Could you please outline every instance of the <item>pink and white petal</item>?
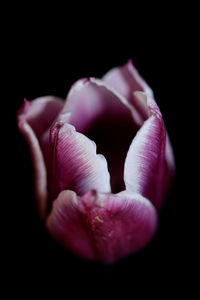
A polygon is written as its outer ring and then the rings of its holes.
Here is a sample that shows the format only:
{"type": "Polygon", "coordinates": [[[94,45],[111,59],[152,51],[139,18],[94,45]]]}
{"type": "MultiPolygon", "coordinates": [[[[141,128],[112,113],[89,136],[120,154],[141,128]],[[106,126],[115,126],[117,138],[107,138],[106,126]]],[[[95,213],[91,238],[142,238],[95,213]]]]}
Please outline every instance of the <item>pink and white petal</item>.
{"type": "Polygon", "coordinates": [[[170,187],[174,179],[176,170],[175,166],[175,162],[174,155],[170,140],[168,135],[166,131],[166,139],[165,156],[165,173],[164,171],[165,177],[165,186],[164,195],[167,196],[170,187]]]}
{"type": "Polygon", "coordinates": [[[138,98],[135,97],[134,92],[139,91],[144,92],[148,95],[152,97],[153,97],[153,93],[151,89],[140,75],[137,70],[133,65],[131,60],[129,60],[125,65],[111,69],[108,73],[106,73],[102,79],[129,101],[137,111],[140,117],[140,119],[138,116],[138,125],[141,125],[142,123],[148,116],[146,109],[142,102],[138,101],[138,98]]]}
{"type": "Polygon", "coordinates": [[[140,195],[136,194],[129,194],[125,192],[117,194],[106,194],[98,193],[94,191],[90,191],[82,197],[77,196],[74,192],[68,190],[60,193],[57,199],[53,202],[53,207],[46,224],[49,232],[59,243],[74,253],[86,259],[97,260],[107,263],[111,263],[144,247],[151,239],[157,227],[157,214],[153,205],[146,199],[140,195]]]}
{"type": "Polygon", "coordinates": [[[138,72],[131,60],[127,60],[129,61],[124,65],[119,67],[116,67],[112,69],[105,74],[102,79],[110,85],[126,98],[131,95],[134,91],[142,91],[146,93],[151,96],[153,96],[153,94],[152,90],[138,72]]]}
{"type": "Polygon", "coordinates": [[[101,116],[110,114],[119,116],[129,115],[133,114],[133,118],[135,118],[135,109],[129,104],[125,98],[100,79],[90,78],[89,79],[85,78],[78,81],[73,85],[69,93],[64,107],[61,114],[70,113],[70,124],[75,125],[76,130],[83,133],[91,124],[101,116]]]}
{"type": "Polygon", "coordinates": [[[22,116],[31,127],[35,133],[37,137],[39,137],[51,126],[53,122],[57,117],[63,107],[64,103],[61,99],[53,96],[47,96],[43,97],[37,98],[31,102],[24,99],[24,103],[18,112],[18,116],[22,116]]]}
{"type": "Polygon", "coordinates": [[[165,150],[166,164],[169,171],[170,177],[172,177],[172,179],[175,175],[175,162],[173,149],[168,135],[166,132],[166,148],[165,150]]]}
{"type": "MultiPolygon", "coordinates": [[[[175,164],[174,155],[170,140],[167,132],[165,127],[166,142],[165,151],[165,174],[166,192],[163,194],[167,194],[168,189],[174,177],[175,173],[175,164]]],[[[136,92],[134,93],[136,101],[143,103],[143,105],[146,111],[148,119],[152,114],[153,114],[157,116],[162,122],[161,121],[163,129],[164,127],[164,123],[162,119],[162,115],[158,106],[154,98],[143,92],[136,92]]]]}
{"type": "Polygon", "coordinates": [[[53,163],[51,173],[50,188],[52,188],[51,193],[52,198],[55,199],[62,190],[69,189],[74,190],[78,195],[82,195],[91,189],[95,189],[100,192],[110,192],[110,176],[107,167],[107,162],[103,155],[96,154],[96,144],[81,133],[76,132],[75,128],[70,124],[59,121],[51,128],[50,135],[50,146],[52,150],[52,161],[53,163]]]}
{"type": "Polygon", "coordinates": [[[153,112],[149,119],[145,121],[143,125],[137,133],[136,137],[133,140],[130,147],[125,161],[124,174],[124,178],[125,184],[127,191],[138,193],[150,200],[155,206],[158,210],[160,208],[164,195],[166,189],[165,184],[166,167],[165,162],[165,156],[166,134],[162,118],[161,113],[153,112]]]}
{"type": "Polygon", "coordinates": [[[47,196],[48,198],[47,189],[47,178],[46,169],[42,152],[40,147],[39,142],[35,134],[35,133],[24,117],[20,116],[19,118],[18,116],[18,126],[21,133],[25,138],[30,149],[33,163],[35,179],[34,184],[35,182],[35,195],[37,203],[38,210],[41,217],[43,220],[46,216],[47,204],[47,196]]]}
{"type": "MultiPolygon", "coordinates": [[[[152,113],[160,115],[160,111],[154,98],[153,93],[151,89],[140,75],[134,66],[130,59],[126,64],[120,67],[114,68],[107,73],[102,79],[111,86],[128,100],[135,108],[141,118],[135,118],[139,126],[142,126],[143,122],[150,117],[152,113]]],[[[167,133],[166,135],[166,152],[165,156],[166,162],[166,173],[165,171],[166,179],[166,183],[168,180],[168,186],[169,186],[173,177],[175,170],[175,165],[173,151],[167,133]]],[[[166,191],[167,189],[167,183],[166,185],[166,191]]]]}

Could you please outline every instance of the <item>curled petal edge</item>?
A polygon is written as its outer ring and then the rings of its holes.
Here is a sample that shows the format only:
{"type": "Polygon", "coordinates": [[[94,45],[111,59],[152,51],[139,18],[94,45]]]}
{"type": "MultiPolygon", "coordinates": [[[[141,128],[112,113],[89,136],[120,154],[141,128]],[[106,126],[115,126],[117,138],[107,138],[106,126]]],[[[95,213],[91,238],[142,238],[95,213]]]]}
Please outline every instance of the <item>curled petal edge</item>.
{"type": "Polygon", "coordinates": [[[18,122],[18,126],[20,131],[23,135],[25,138],[30,149],[34,169],[34,173],[35,181],[34,179],[35,192],[35,196],[37,203],[38,210],[41,218],[45,220],[47,209],[47,202],[48,198],[47,185],[47,176],[45,164],[42,152],[40,147],[39,142],[34,132],[31,127],[23,118],[19,118],[18,122]]]}
{"type": "Polygon", "coordinates": [[[64,103],[60,98],[52,96],[43,96],[45,97],[40,97],[35,99],[31,102],[25,99],[23,104],[20,109],[19,108],[18,115],[19,117],[23,117],[26,121],[31,127],[35,134],[38,138],[47,130],[48,130],[60,112],[63,107],[64,103]]]}
{"type": "Polygon", "coordinates": [[[35,181],[34,179],[35,195],[37,203],[38,210],[42,219],[46,218],[47,208],[48,193],[47,188],[47,173],[43,155],[40,142],[41,142],[41,138],[47,129],[48,130],[52,123],[56,118],[63,106],[63,101],[59,98],[52,96],[47,96],[43,97],[37,98],[34,101],[30,102],[25,99],[21,107],[18,111],[17,116],[17,121],[19,130],[24,137],[30,149],[33,164],[35,181]],[[46,116],[47,116],[48,114],[48,120],[46,116]]]}
{"type": "MultiPolygon", "coordinates": [[[[114,89],[120,94],[125,97],[128,101],[135,109],[135,119],[138,125],[142,126],[143,122],[149,118],[152,114],[156,112],[160,115],[160,112],[155,100],[154,99],[153,91],[139,73],[133,64],[131,59],[125,65],[118,67],[113,68],[104,75],[102,79],[104,81],[114,89]]],[[[173,151],[169,137],[166,131],[166,145],[165,149],[166,169],[166,180],[170,186],[170,183],[174,177],[175,171],[175,164],[173,151]]]]}
{"type": "Polygon", "coordinates": [[[56,187],[53,198],[55,199],[60,192],[67,189],[75,190],[80,195],[85,194],[88,190],[95,189],[101,192],[110,192],[110,175],[107,166],[107,162],[104,156],[96,153],[96,144],[91,140],[82,134],[76,131],[75,127],[65,122],[68,117],[67,113],[65,119],[64,117],[54,124],[50,131],[50,147],[52,150],[52,157],[51,161],[53,162],[52,171],[52,186],[56,187]]]}
{"type": "Polygon", "coordinates": [[[137,123],[138,114],[133,106],[119,93],[105,82],[99,79],[91,77],[78,80],[71,88],[67,97],[66,103],[62,110],[61,115],[66,113],[70,113],[70,117],[69,120],[70,124],[74,125],[78,131],[83,132],[85,127],[86,127],[101,115],[107,112],[113,112],[118,115],[127,113],[131,113],[134,123],[137,123]]]}
{"type": "Polygon", "coordinates": [[[164,174],[165,170],[164,168],[165,160],[164,156],[165,142],[165,132],[162,127],[158,118],[152,115],[143,125],[137,133],[131,144],[125,161],[124,174],[124,179],[126,188],[128,191],[138,193],[151,200],[151,201],[159,210],[163,198],[164,182],[164,174]]]}
{"type": "Polygon", "coordinates": [[[125,98],[126,98],[129,103],[133,106],[135,110],[134,115],[135,113],[135,120],[140,127],[144,121],[148,116],[148,111],[147,111],[144,103],[137,97],[135,97],[135,92],[143,92],[149,96],[153,97],[153,92],[152,90],[141,76],[130,59],[126,64],[122,66],[113,68],[104,75],[102,79],[104,81],[125,98]]]}

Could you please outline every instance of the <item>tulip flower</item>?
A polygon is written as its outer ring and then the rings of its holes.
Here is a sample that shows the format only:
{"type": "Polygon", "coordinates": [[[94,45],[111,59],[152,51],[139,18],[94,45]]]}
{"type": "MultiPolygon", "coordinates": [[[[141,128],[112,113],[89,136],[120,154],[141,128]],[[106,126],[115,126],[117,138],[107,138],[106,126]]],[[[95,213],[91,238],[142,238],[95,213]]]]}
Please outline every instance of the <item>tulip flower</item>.
{"type": "Polygon", "coordinates": [[[25,100],[18,113],[18,126],[20,131],[24,136],[30,148],[35,174],[35,195],[40,216],[44,221],[48,231],[56,241],[75,254],[87,259],[101,261],[105,263],[113,262],[142,248],[151,240],[156,230],[158,216],[163,200],[166,196],[172,180],[174,169],[174,162],[173,153],[160,110],[154,99],[153,93],[151,89],[138,73],[130,60],[125,65],[111,70],[101,79],[92,78],[80,79],[72,86],[65,102],[58,98],[50,96],[38,98],[30,102],[25,100]]]}

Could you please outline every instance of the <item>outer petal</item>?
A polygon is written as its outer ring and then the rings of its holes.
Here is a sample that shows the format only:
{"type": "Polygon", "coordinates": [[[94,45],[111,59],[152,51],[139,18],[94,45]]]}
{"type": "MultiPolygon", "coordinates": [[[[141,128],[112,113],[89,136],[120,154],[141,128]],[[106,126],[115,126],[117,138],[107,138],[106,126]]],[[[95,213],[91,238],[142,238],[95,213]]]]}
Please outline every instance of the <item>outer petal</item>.
{"type": "Polygon", "coordinates": [[[30,102],[24,99],[24,103],[20,109],[18,113],[19,116],[22,116],[31,127],[35,133],[37,137],[41,137],[39,136],[44,133],[52,124],[60,112],[64,104],[64,102],[59,98],[52,96],[48,96],[44,97],[41,97],[34,100],[30,102]]]}
{"type": "Polygon", "coordinates": [[[165,147],[166,143],[166,134],[161,114],[153,99],[143,93],[138,93],[138,96],[145,98],[149,110],[150,116],[137,133],[136,137],[133,140],[128,152],[127,157],[125,162],[124,177],[126,188],[128,191],[138,193],[152,201],[156,208],[160,208],[163,198],[167,188],[166,175],[165,147]]]}
{"type": "Polygon", "coordinates": [[[35,193],[39,212],[42,218],[44,218],[46,213],[47,205],[47,177],[43,154],[41,148],[39,140],[40,136],[51,124],[56,117],[63,105],[63,103],[60,99],[53,97],[44,97],[38,98],[31,102],[25,100],[21,108],[19,109],[17,117],[18,126],[20,131],[25,138],[30,148],[34,169],[35,175],[35,193]]]}
{"type": "Polygon", "coordinates": [[[85,258],[95,260],[99,260],[106,263],[114,261],[126,255],[138,250],[146,245],[152,237],[156,229],[157,215],[154,207],[147,199],[137,194],[130,194],[123,192],[116,195],[110,194],[101,194],[91,191],[81,197],[77,197],[75,193],[71,191],[64,191],[59,194],[58,198],[54,202],[52,211],[47,220],[47,227],[52,236],[65,247],[69,249],[73,252],[85,258]]]}
{"type": "MultiPolygon", "coordinates": [[[[104,75],[103,80],[107,83],[129,101],[133,106],[136,110],[137,117],[134,118],[140,127],[146,119],[150,117],[153,111],[160,111],[154,99],[153,92],[141,76],[133,65],[130,59],[125,65],[111,69],[109,72],[104,75]],[[146,97],[148,97],[149,101],[148,106],[146,97]],[[143,93],[139,93],[137,92],[145,92],[143,93]],[[146,95],[144,98],[144,94],[146,95]]],[[[169,185],[175,171],[175,167],[174,156],[171,144],[167,134],[165,155],[166,163],[166,175],[166,179],[169,185]]]]}
{"type": "Polygon", "coordinates": [[[48,198],[47,189],[47,178],[46,169],[42,152],[40,147],[39,142],[34,132],[31,127],[26,121],[24,118],[19,117],[18,120],[18,126],[20,131],[23,135],[25,138],[30,149],[34,168],[35,178],[35,195],[37,202],[38,209],[41,217],[45,218],[46,214],[47,204],[47,196],[48,198]]]}
{"type": "Polygon", "coordinates": [[[166,166],[168,173],[168,179],[169,177],[168,181],[170,182],[173,177],[174,179],[175,173],[175,161],[174,154],[169,137],[167,131],[166,133],[166,147],[165,152],[166,166]]]}
{"type": "Polygon", "coordinates": [[[60,121],[55,123],[50,132],[50,146],[52,153],[52,163],[53,163],[51,171],[49,172],[52,176],[50,180],[51,197],[55,199],[62,190],[69,189],[76,191],[80,196],[91,189],[95,189],[100,192],[110,192],[110,176],[107,169],[107,163],[104,157],[96,154],[96,144],[82,134],[77,132],[73,126],[64,121],[60,121]]]}
{"type": "Polygon", "coordinates": [[[111,69],[109,72],[104,75],[103,80],[107,83],[124,97],[132,104],[134,108],[136,108],[138,115],[136,119],[139,125],[141,126],[142,122],[148,117],[148,112],[143,102],[134,95],[134,92],[138,91],[145,92],[148,96],[153,96],[153,93],[151,89],[140,75],[134,66],[131,60],[129,60],[125,65],[111,69]]]}

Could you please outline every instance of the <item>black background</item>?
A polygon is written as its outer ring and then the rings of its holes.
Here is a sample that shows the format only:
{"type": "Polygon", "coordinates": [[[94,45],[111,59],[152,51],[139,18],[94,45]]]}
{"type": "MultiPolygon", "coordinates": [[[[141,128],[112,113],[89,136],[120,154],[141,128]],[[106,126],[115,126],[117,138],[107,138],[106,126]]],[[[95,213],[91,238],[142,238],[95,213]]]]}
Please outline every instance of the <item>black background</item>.
{"type": "Polygon", "coordinates": [[[49,15],[45,10],[34,14],[30,7],[22,16],[18,14],[10,29],[5,34],[5,55],[3,59],[6,66],[3,76],[7,79],[6,92],[4,103],[9,105],[4,115],[5,120],[13,125],[8,138],[9,159],[6,165],[9,177],[7,190],[9,195],[7,213],[5,214],[6,254],[4,261],[6,265],[4,276],[11,290],[22,293],[28,289],[29,293],[44,291],[46,295],[54,290],[64,292],[68,298],[71,291],[74,296],[81,292],[82,297],[91,294],[95,297],[101,294],[106,296],[108,291],[113,295],[120,291],[133,297],[137,292],[163,296],[168,292],[172,293],[193,292],[194,280],[191,287],[189,282],[195,271],[197,262],[194,258],[196,236],[193,236],[193,212],[196,206],[195,197],[191,196],[194,173],[191,160],[194,149],[192,142],[194,135],[193,130],[196,120],[192,111],[195,106],[195,98],[191,108],[190,89],[194,87],[191,82],[191,66],[195,66],[193,59],[194,42],[196,38],[192,23],[188,26],[189,12],[169,9],[164,17],[163,12],[154,11],[154,15],[144,14],[136,10],[128,18],[121,12],[123,16],[102,12],[96,17],[97,9],[80,18],[75,12],[70,20],[71,9],[63,13],[53,12],[49,15]],[[130,57],[141,74],[152,88],[161,111],[174,149],[177,169],[175,182],[161,212],[158,231],[150,245],[140,252],[125,258],[113,265],[103,265],[79,259],[57,245],[46,232],[37,214],[33,196],[33,181],[32,166],[28,149],[16,126],[16,112],[25,97],[30,100],[43,95],[54,95],[65,98],[70,87],[77,79],[90,76],[100,77],[112,67],[125,63],[130,57]]]}

